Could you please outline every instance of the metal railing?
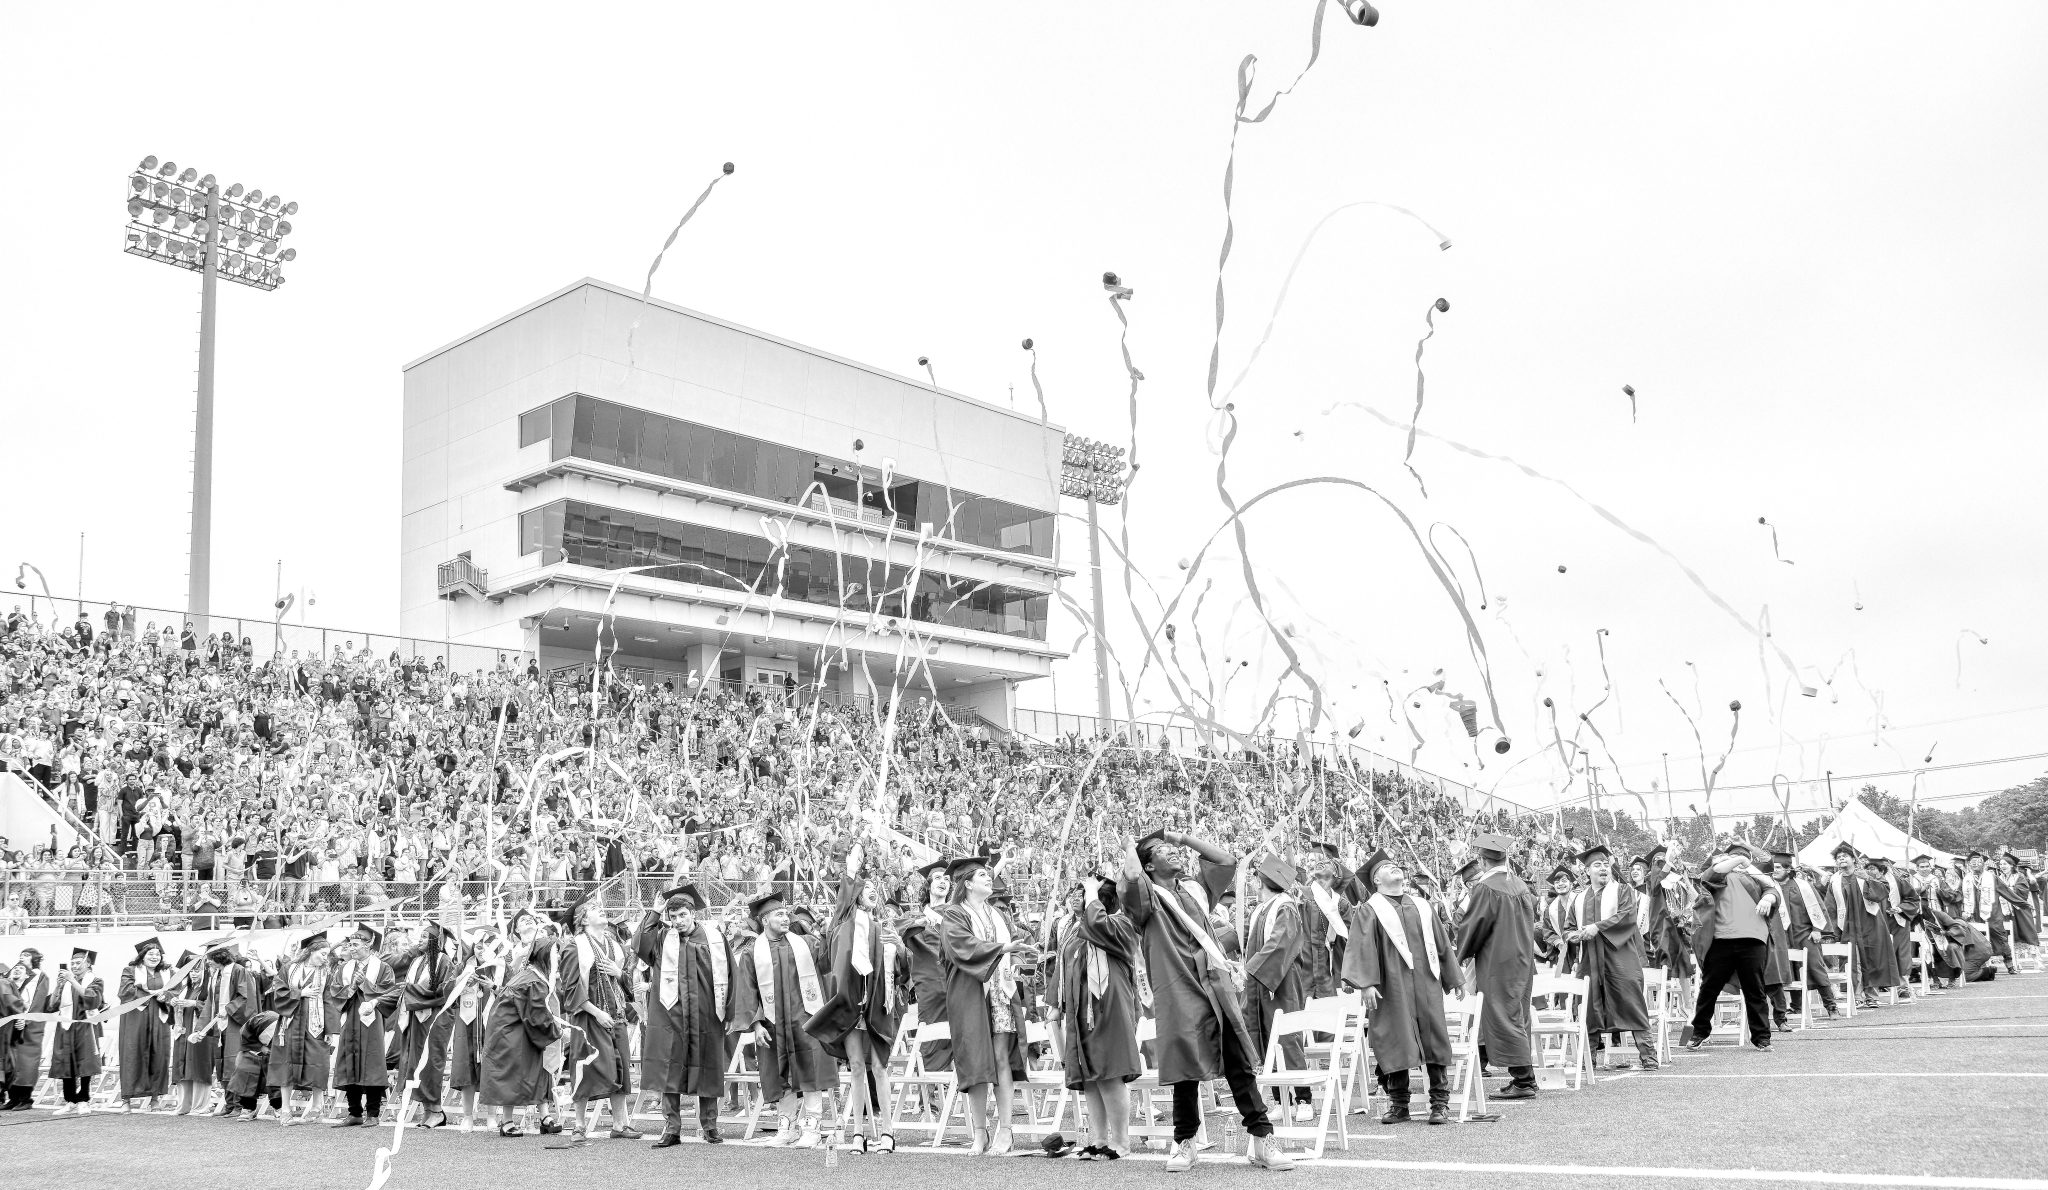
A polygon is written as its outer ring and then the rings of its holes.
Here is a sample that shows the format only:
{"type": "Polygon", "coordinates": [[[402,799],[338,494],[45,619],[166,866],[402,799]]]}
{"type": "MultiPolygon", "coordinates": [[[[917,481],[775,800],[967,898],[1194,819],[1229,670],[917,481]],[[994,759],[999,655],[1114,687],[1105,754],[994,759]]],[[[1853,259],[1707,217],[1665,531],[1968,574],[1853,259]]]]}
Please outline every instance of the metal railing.
{"type": "Polygon", "coordinates": [[[452,593],[467,592],[472,598],[483,599],[488,591],[488,577],[485,569],[477,566],[466,554],[437,565],[437,594],[444,599],[452,593]]]}
{"type": "Polygon", "coordinates": [[[180,611],[72,598],[56,598],[58,618],[52,621],[50,600],[38,594],[21,596],[22,611],[45,631],[58,631],[76,624],[78,611],[84,612],[96,639],[107,631],[106,613],[111,605],[121,609],[116,632],[133,641],[152,634],[162,643],[161,629],[170,627],[169,649],[178,651],[180,633],[189,622],[198,637],[195,653],[203,661],[213,652],[208,637],[230,632],[237,648],[254,664],[280,658],[333,657],[338,650],[352,655],[367,649],[373,656],[386,657],[394,652],[406,659],[442,660],[449,669],[464,673],[493,670],[501,658],[512,668],[523,670],[534,654],[518,648],[501,648],[393,634],[356,631],[279,621],[272,617],[254,618],[222,615],[192,616],[180,611]]]}

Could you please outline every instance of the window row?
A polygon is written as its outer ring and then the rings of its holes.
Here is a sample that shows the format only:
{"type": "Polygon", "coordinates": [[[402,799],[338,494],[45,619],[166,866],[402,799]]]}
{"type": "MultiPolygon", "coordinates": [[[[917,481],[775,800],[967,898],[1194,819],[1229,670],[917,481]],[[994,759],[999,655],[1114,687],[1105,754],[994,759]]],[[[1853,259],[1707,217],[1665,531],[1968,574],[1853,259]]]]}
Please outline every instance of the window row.
{"type": "Polygon", "coordinates": [[[542,564],[563,562],[603,569],[658,567],[644,572],[654,577],[697,584],[735,593],[778,594],[785,598],[862,613],[869,612],[1041,641],[1045,640],[1049,596],[994,583],[963,579],[924,569],[911,589],[909,569],[864,557],[800,545],[780,547],[764,538],[562,499],[520,515],[521,555],[540,552],[542,564]]]}
{"type": "Polygon", "coordinates": [[[828,495],[910,529],[929,523],[940,536],[973,545],[1051,558],[1054,551],[1054,515],[928,481],[899,477],[887,490],[856,484],[852,463],[576,393],[521,415],[518,434],[522,447],[548,441],[552,460],[575,457],[786,503],[797,503],[815,481],[828,495]]]}

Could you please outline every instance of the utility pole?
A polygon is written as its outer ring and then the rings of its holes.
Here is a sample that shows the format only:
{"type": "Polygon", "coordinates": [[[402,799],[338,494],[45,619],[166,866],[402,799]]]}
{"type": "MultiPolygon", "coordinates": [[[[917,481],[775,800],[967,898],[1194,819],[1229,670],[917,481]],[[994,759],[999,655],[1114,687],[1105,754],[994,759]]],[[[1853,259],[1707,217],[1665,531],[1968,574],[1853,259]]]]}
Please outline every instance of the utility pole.
{"type": "Polygon", "coordinates": [[[1064,438],[1060,493],[1085,500],[1087,508],[1097,690],[1097,716],[1105,731],[1113,721],[1109,682],[1103,569],[1101,563],[1098,504],[1115,504],[1121,500],[1125,484],[1124,449],[1071,434],[1064,438]]]}
{"type": "Polygon", "coordinates": [[[1112,717],[1106,643],[1104,581],[1100,551],[1100,536],[1096,498],[1091,494],[1087,499],[1092,600],[1092,613],[1096,628],[1093,634],[1096,674],[1098,717],[1106,726],[1112,717]]]}

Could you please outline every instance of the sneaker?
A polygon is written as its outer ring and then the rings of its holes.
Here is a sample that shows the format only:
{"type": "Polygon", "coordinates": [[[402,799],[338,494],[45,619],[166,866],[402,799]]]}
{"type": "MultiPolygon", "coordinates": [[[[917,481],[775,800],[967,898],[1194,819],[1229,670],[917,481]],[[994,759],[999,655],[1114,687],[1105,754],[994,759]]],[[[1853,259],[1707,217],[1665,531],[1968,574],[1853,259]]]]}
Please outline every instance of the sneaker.
{"type": "Polygon", "coordinates": [[[1312,1104],[1305,1102],[1295,1104],[1293,1119],[1298,1124],[1310,1124],[1315,1122],[1316,1114],[1312,1104]]]}
{"type": "Polygon", "coordinates": [[[1165,1173],[1180,1173],[1190,1171],[1200,1159],[1193,1141],[1174,1142],[1171,1153],[1165,1165],[1165,1173]]]}
{"type": "Polygon", "coordinates": [[[1428,1125],[1448,1125],[1450,1121],[1447,1105],[1434,1103],[1430,1106],[1427,1121],[1428,1125]]]}
{"type": "Polygon", "coordinates": [[[700,1127],[700,1140],[706,1144],[723,1144],[723,1138],[717,1126],[700,1127]]]}
{"type": "Polygon", "coordinates": [[[1246,1159],[1248,1164],[1276,1172],[1292,1171],[1296,1166],[1294,1160],[1285,1153],[1273,1137],[1251,1137],[1246,1159]]]}
{"type": "Polygon", "coordinates": [[[1538,1093],[1535,1087],[1523,1085],[1516,1085],[1512,1083],[1498,1091],[1490,1094],[1489,1098],[1495,1100],[1513,1100],[1532,1099],[1536,1097],[1538,1093]]]}
{"type": "Polygon", "coordinates": [[[1390,1105],[1378,1120],[1381,1125],[1391,1125],[1408,1122],[1412,1120],[1409,1105],[1403,1103],[1390,1105]]]}
{"type": "Polygon", "coordinates": [[[1767,1040],[1761,1040],[1753,1043],[1753,1049],[1760,1052],[1768,1052],[1772,1050],[1772,1044],[1767,1040]]]}

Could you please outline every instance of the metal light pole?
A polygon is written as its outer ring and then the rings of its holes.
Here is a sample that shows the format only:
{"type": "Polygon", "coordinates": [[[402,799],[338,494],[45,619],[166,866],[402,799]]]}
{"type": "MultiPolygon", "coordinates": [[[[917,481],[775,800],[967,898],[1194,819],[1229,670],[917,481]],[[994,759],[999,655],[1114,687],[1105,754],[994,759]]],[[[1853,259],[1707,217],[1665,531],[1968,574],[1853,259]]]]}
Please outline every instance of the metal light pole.
{"type": "Polygon", "coordinates": [[[188,563],[188,614],[200,622],[210,610],[210,565],[214,405],[213,400],[217,279],[221,277],[260,290],[271,291],[284,281],[279,264],[295,259],[295,249],[280,249],[280,240],[292,230],[288,217],[297,212],[298,204],[233,184],[222,193],[215,177],[149,156],[131,174],[125,252],[201,273],[201,307],[188,563]]]}
{"type": "Polygon", "coordinates": [[[1071,434],[1064,439],[1061,484],[1062,494],[1083,499],[1087,507],[1092,586],[1098,718],[1105,726],[1113,721],[1110,693],[1106,641],[1104,586],[1099,537],[1098,504],[1119,504],[1126,481],[1123,463],[1125,449],[1071,434]]]}

